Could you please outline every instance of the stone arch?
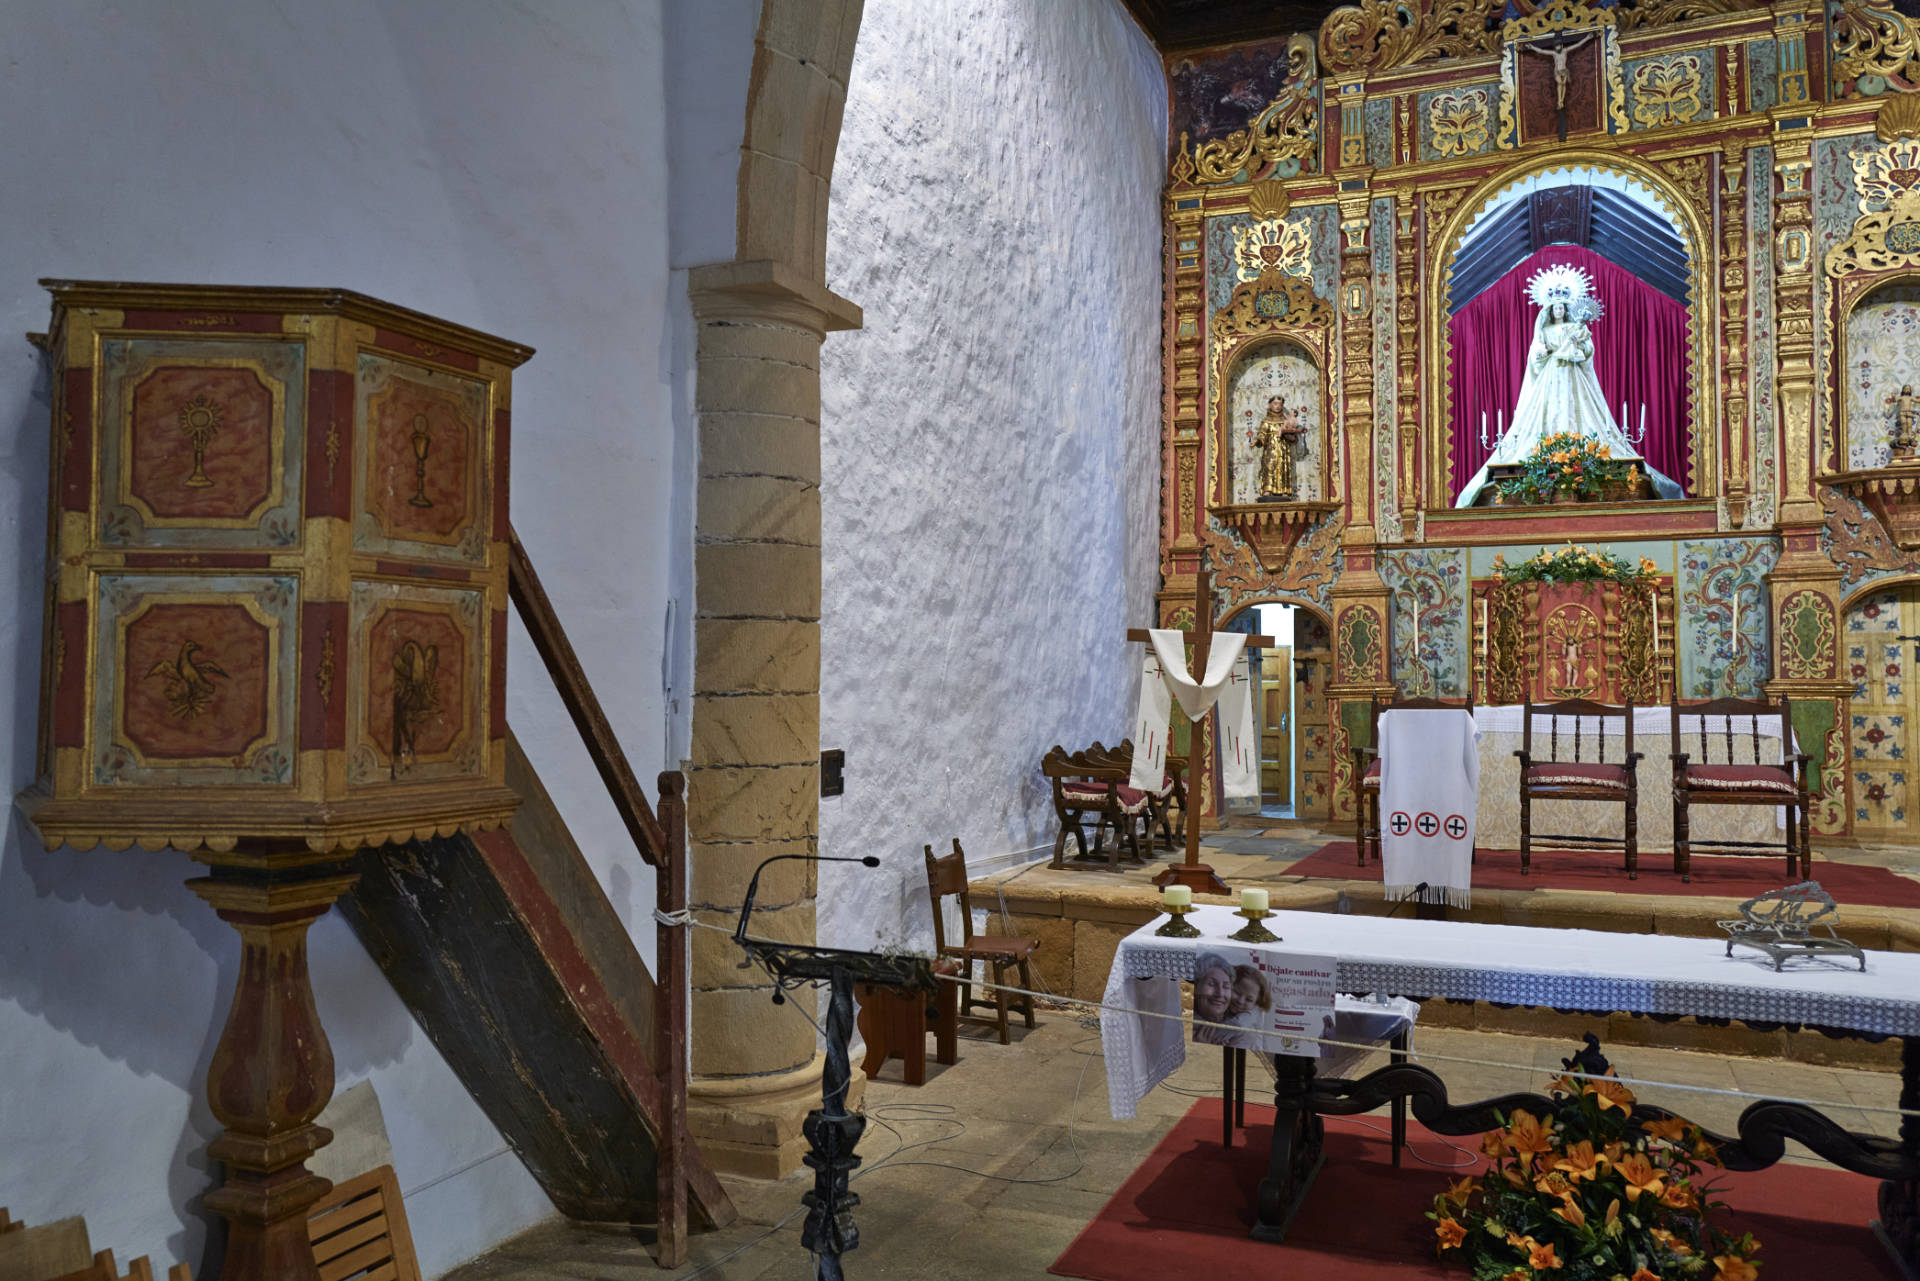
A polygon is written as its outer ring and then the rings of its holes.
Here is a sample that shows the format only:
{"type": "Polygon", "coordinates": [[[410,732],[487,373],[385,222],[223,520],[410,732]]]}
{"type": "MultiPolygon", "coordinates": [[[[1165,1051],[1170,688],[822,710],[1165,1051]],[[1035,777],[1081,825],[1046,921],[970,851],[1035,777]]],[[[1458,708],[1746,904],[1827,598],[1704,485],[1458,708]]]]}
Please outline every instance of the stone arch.
{"type": "MultiPolygon", "coordinates": [[[[821,569],[819,347],[826,333],[860,326],[860,308],[825,288],[825,253],[829,188],[862,8],[861,0],[762,0],[749,80],[738,176],[734,259],[692,268],[688,291],[695,324],[695,412],[700,455],[695,497],[693,715],[688,780],[688,824],[692,910],[712,924],[732,921],[756,868],[770,857],[817,852],[821,569]]],[[[797,1168],[806,1144],[798,1124],[818,1097],[821,1061],[810,1022],[774,1011],[767,976],[737,968],[738,953],[722,933],[694,929],[691,947],[691,1069],[687,1124],[717,1169],[763,1177],[781,1177],[797,1168]]],[[[774,864],[758,884],[755,931],[799,943],[813,942],[815,878],[808,862],[774,864]]]]}
{"type": "Polygon", "coordinates": [[[1588,170],[1617,176],[1655,199],[1678,231],[1688,253],[1688,307],[1692,319],[1691,356],[1688,365],[1693,497],[1716,497],[1722,490],[1716,434],[1708,426],[1718,421],[1716,346],[1711,325],[1704,322],[1717,308],[1716,266],[1719,257],[1701,211],[1680,187],[1654,164],[1619,152],[1589,148],[1559,148],[1517,163],[1486,178],[1449,214],[1430,239],[1441,248],[1428,261],[1425,284],[1425,352],[1429,368],[1439,372],[1438,394],[1428,399],[1425,482],[1428,503],[1450,493],[1451,345],[1447,315],[1453,262],[1466,231],[1486,212],[1529,180],[1559,170],[1588,170]]]}

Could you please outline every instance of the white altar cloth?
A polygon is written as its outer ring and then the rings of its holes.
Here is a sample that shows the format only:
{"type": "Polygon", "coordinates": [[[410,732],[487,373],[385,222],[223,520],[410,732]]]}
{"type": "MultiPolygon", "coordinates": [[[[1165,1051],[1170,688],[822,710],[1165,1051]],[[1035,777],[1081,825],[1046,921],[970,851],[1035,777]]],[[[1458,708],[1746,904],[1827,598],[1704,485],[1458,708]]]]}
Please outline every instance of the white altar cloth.
{"type": "MultiPolygon", "coordinates": [[[[1820,1025],[1876,1034],[1920,1037],[1920,953],[1867,952],[1864,974],[1850,957],[1795,960],[1777,974],[1766,956],[1744,947],[1727,957],[1725,940],[1318,913],[1277,912],[1263,923],[1284,941],[1270,947],[1337,958],[1336,987],[1343,992],[1481,1000],[1567,1009],[1681,1015],[1820,1025]]],[[[1138,1100],[1184,1062],[1188,1031],[1184,1023],[1150,1015],[1181,1013],[1181,983],[1191,977],[1195,953],[1203,945],[1217,946],[1245,922],[1225,906],[1200,906],[1185,919],[1201,931],[1200,939],[1157,938],[1158,918],[1121,940],[1105,990],[1101,1028],[1112,1116],[1132,1117],[1138,1100]]]]}
{"type": "MultiPolygon", "coordinates": [[[[1522,747],[1522,706],[1508,705],[1475,708],[1481,766],[1475,846],[1483,851],[1519,849],[1518,762],[1513,753],[1522,747]]],[[[1644,755],[1636,770],[1639,796],[1637,840],[1640,854],[1673,849],[1671,711],[1666,705],[1635,708],[1634,747],[1644,755]]],[[[1771,811],[1759,806],[1699,806],[1690,817],[1690,837],[1695,844],[1719,841],[1779,843],[1785,820],[1785,807],[1771,811]]],[[[1533,803],[1535,850],[1554,847],[1538,833],[1591,833],[1622,836],[1617,809],[1604,834],[1595,826],[1609,810],[1599,803],[1547,800],[1533,803]]],[[[1755,763],[1750,718],[1681,714],[1682,747],[1696,764],[1702,763],[1698,736],[1704,720],[1715,763],[1725,762],[1727,720],[1732,719],[1733,762],[1755,763]]],[[[1779,715],[1759,717],[1760,763],[1777,766],[1781,759],[1779,715]]],[[[1617,764],[1625,755],[1621,721],[1617,716],[1607,726],[1607,759],[1617,764]]],[[[1550,717],[1535,712],[1535,758],[1546,756],[1550,717]]],[[[1592,739],[1598,718],[1582,717],[1582,760],[1596,759],[1592,739]]],[[[1571,759],[1572,717],[1562,716],[1558,722],[1563,758],[1571,759]]]]}

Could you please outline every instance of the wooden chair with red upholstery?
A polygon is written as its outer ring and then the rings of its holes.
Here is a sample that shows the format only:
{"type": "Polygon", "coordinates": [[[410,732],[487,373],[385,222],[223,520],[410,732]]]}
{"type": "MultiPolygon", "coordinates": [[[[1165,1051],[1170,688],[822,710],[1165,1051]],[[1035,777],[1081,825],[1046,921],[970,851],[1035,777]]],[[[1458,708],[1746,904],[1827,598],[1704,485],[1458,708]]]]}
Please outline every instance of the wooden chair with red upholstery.
{"type": "Polygon", "coordinates": [[[1115,843],[1108,853],[1109,870],[1118,871],[1123,837],[1131,857],[1144,862],[1147,856],[1141,841],[1143,827],[1151,846],[1152,796],[1127,785],[1128,768],[1122,769],[1106,757],[1104,748],[1097,758],[1085,750],[1069,754],[1057,744],[1042,758],[1042,773],[1049,781],[1060,828],[1056,838],[1051,867],[1066,868],[1065,845],[1070,833],[1077,846],[1077,860],[1083,862],[1099,854],[1109,826],[1113,829],[1115,843]],[[1082,824],[1088,815],[1097,818],[1091,854],[1082,824]]]}
{"type": "Polygon", "coordinates": [[[1028,959],[1039,943],[1033,938],[975,935],[964,854],[958,839],[954,838],[952,855],[934,857],[930,844],[924,848],[937,957],[954,959],[960,963],[960,1013],[968,1016],[975,1005],[990,1006],[996,1010],[1000,1044],[1009,1044],[1009,1008],[1021,1010],[1028,1028],[1035,1027],[1034,989],[1028,959]],[[962,940],[957,946],[948,943],[943,908],[944,898],[958,895],[962,940]],[[978,962],[990,970],[995,987],[992,1000],[971,997],[974,964],[978,962]],[[1014,968],[1018,970],[1019,986],[1026,993],[1009,1000],[1006,973],[1014,968]]]}
{"type": "Polygon", "coordinates": [[[1381,763],[1378,750],[1380,716],[1387,710],[1474,710],[1474,701],[1455,702],[1429,697],[1394,698],[1388,702],[1375,695],[1370,701],[1370,742],[1350,749],[1355,798],[1356,830],[1356,863],[1364,867],[1370,850],[1375,862],[1381,859],[1381,826],[1379,806],[1381,777],[1381,763]]]}
{"type": "Polygon", "coordinates": [[[1731,805],[1785,807],[1788,811],[1784,843],[1789,880],[1810,873],[1809,754],[1793,749],[1791,703],[1784,694],[1777,704],[1764,701],[1725,699],[1671,705],[1675,871],[1690,883],[1690,855],[1693,844],[1719,849],[1774,848],[1773,843],[1729,840],[1693,841],[1690,836],[1690,809],[1695,805],[1731,805]],[[1762,763],[1762,719],[1776,716],[1780,722],[1780,762],[1762,763]],[[1698,763],[1686,749],[1682,731],[1682,717],[1697,720],[1698,763]],[[1736,742],[1743,737],[1752,744],[1748,762],[1736,761],[1736,742]],[[1719,763],[1713,761],[1715,742],[1721,743],[1719,763]],[[1747,719],[1745,734],[1739,733],[1738,720],[1747,719]],[[1709,718],[1722,718],[1710,727],[1709,718]]]}
{"type": "Polygon", "coordinates": [[[1644,755],[1633,749],[1634,705],[1617,706],[1579,698],[1536,704],[1530,699],[1523,705],[1522,748],[1514,753],[1519,760],[1520,852],[1522,874],[1529,874],[1533,840],[1531,807],[1534,800],[1593,801],[1624,806],[1623,835],[1618,837],[1583,833],[1543,833],[1541,838],[1579,848],[1620,846],[1624,851],[1624,864],[1629,880],[1637,879],[1637,765],[1644,755]],[[1622,721],[1624,742],[1615,760],[1607,761],[1607,721],[1622,721]],[[1535,752],[1535,720],[1547,719],[1547,750],[1544,757],[1535,752]]]}

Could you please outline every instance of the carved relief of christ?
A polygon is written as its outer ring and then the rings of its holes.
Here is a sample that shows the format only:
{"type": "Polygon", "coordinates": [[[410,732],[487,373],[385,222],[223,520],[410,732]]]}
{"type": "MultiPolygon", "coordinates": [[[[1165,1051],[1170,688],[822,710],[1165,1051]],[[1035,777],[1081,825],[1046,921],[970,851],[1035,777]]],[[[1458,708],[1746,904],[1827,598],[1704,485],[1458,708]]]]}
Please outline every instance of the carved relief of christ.
{"type": "Polygon", "coordinates": [[[1541,70],[1550,71],[1552,83],[1552,107],[1547,109],[1541,76],[1527,74],[1523,66],[1521,78],[1522,113],[1529,118],[1528,136],[1538,136],[1551,119],[1559,141],[1566,141],[1570,125],[1582,129],[1598,126],[1597,118],[1589,120],[1582,93],[1576,93],[1576,81],[1586,81],[1598,71],[1591,67],[1593,56],[1576,59],[1575,55],[1596,41],[1597,33],[1590,32],[1576,39],[1563,32],[1547,40],[1518,45],[1521,53],[1535,55],[1545,63],[1541,70]]]}

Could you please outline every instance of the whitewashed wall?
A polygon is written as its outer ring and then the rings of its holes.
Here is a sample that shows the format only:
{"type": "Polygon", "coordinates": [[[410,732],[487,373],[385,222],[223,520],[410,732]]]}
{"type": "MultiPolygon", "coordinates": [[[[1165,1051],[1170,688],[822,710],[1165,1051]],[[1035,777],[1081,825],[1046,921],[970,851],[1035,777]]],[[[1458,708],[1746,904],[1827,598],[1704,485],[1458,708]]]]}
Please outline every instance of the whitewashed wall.
{"type": "MultiPolygon", "coordinates": [[[[45,383],[22,333],[47,325],[39,277],[344,286],[526,342],[540,351],[516,378],[513,515],[642,779],[662,767],[662,688],[673,513],[673,333],[661,0],[541,5],[503,0],[200,1],[192,5],[128,5],[99,0],[16,0],[6,6],[0,194],[0,777],[9,795],[31,780],[39,651],[48,427],[45,383]]],[[[237,937],[181,884],[197,867],[181,854],[46,853],[12,814],[0,829],[0,1202],[29,1222],[85,1213],[97,1245],[201,1265],[204,1144],[218,1131],[197,1088],[219,1032],[237,961],[237,937]]],[[[314,984],[343,1088],[370,1079],[381,1097],[416,1241],[430,1276],[553,1211],[336,915],[312,931],[314,984]]],[[[510,717],[619,910],[650,940],[651,888],[517,624],[512,641],[510,717]]],[[[729,124],[738,147],[745,83],[729,124]]]]}
{"type": "Polygon", "coordinates": [[[1037,763],[1049,746],[1123,737],[1139,670],[1123,631],[1150,623],[1156,574],[1161,281],[1158,200],[1164,169],[1166,94],[1157,54],[1115,0],[866,0],[832,186],[827,283],[866,310],[863,331],[830,336],[823,349],[824,557],[822,747],[846,749],[846,795],[821,801],[822,853],[882,856],[883,867],[823,866],[819,938],[846,947],[931,935],[920,849],[960,837],[973,863],[1045,852],[1054,830],[1037,763]]]}

